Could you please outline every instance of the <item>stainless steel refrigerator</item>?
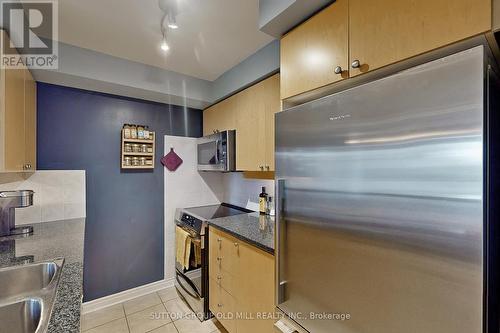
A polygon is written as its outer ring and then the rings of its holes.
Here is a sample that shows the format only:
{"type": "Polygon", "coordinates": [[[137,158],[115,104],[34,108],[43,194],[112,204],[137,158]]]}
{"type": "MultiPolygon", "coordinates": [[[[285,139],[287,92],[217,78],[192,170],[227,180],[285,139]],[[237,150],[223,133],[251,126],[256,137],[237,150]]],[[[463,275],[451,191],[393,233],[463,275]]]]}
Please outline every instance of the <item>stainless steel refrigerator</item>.
{"type": "Polygon", "coordinates": [[[277,305],[295,327],[314,333],[460,333],[493,332],[497,319],[491,317],[496,311],[498,295],[496,288],[496,246],[494,242],[496,215],[496,143],[495,123],[500,128],[495,115],[497,83],[485,46],[478,46],[394,74],[284,111],[276,115],[276,171],[278,210],[277,259],[277,305]]]}

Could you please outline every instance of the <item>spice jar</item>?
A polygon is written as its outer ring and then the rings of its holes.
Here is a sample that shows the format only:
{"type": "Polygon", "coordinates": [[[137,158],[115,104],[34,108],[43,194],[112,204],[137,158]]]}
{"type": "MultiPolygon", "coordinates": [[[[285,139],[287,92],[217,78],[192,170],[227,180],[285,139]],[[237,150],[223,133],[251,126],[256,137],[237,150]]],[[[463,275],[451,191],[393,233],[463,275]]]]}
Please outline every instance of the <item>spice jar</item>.
{"type": "Polygon", "coordinates": [[[139,144],[134,144],[132,145],[133,151],[134,152],[138,153],[141,152],[141,148],[139,144]]]}
{"type": "Polygon", "coordinates": [[[137,128],[137,138],[140,139],[144,139],[144,126],[142,125],[138,125],[137,128]]]}
{"type": "Polygon", "coordinates": [[[124,151],[127,152],[132,152],[132,145],[130,144],[125,144],[124,147],[124,151]]]}
{"type": "Polygon", "coordinates": [[[133,139],[137,139],[137,129],[136,125],[129,125],[131,126],[130,130],[131,132],[131,136],[129,136],[133,139]]]}
{"type": "Polygon", "coordinates": [[[148,151],[147,146],[146,144],[142,144],[141,147],[141,152],[143,153],[147,153],[148,151]]]}
{"type": "Polygon", "coordinates": [[[153,147],[151,146],[147,146],[147,151],[148,153],[152,153],[153,151],[153,147]]]}
{"type": "Polygon", "coordinates": [[[127,166],[131,166],[131,157],[125,157],[124,160],[124,165],[127,166]]]}
{"type": "Polygon", "coordinates": [[[135,166],[139,166],[140,164],[139,158],[137,157],[133,157],[132,161],[132,165],[135,166]]]}
{"type": "Polygon", "coordinates": [[[147,159],[146,161],[146,165],[151,166],[153,165],[153,160],[151,159],[147,159]]]}
{"type": "Polygon", "coordinates": [[[145,139],[149,140],[150,138],[150,133],[149,128],[150,127],[146,126],[144,128],[144,139],[145,139]]]}
{"type": "Polygon", "coordinates": [[[145,166],[146,164],[146,158],[145,157],[141,157],[140,160],[140,164],[141,166],[145,166]]]}
{"type": "Polygon", "coordinates": [[[126,139],[130,139],[131,135],[130,125],[129,124],[125,124],[123,128],[124,138],[126,139]]]}

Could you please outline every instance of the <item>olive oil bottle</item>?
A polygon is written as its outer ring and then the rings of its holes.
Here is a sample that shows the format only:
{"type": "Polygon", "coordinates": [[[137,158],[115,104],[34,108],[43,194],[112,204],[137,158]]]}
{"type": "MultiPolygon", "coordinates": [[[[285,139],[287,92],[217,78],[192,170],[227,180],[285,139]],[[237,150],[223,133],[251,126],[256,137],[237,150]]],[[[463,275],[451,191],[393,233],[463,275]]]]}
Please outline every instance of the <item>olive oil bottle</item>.
{"type": "Polygon", "coordinates": [[[260,214],[264,215],[266,214],[267,204],[267,199],[268,195],[265,190],[265,187],[262,187],[262,191],[259,195],[259,210],[260,214]]]}

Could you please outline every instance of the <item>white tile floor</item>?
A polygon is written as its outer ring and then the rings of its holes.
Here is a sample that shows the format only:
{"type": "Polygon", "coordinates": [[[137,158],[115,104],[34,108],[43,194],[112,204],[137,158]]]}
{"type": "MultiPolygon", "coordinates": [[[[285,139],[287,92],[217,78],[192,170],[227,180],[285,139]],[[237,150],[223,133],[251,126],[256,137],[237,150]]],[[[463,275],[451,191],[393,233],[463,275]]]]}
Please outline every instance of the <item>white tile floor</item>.
{"type": "Polygon", "coordinates": [[[159,333],[227,333],[215,319],[200,322],[180,298],[174,288],[169,288],[160,291],[136,298],[120,304],[114,305],[104,309],[83,315],[81,322],[81,331],[87,333],[142,333],[146,332],[159,333]]]}

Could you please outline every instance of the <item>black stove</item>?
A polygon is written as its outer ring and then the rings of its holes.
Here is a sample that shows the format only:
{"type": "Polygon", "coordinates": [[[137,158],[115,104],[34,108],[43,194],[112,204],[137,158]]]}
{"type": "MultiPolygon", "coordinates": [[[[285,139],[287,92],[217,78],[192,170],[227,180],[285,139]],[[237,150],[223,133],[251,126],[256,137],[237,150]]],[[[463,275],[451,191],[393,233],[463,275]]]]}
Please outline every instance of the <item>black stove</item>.
{"type": "Polygon", "coordinates": [[[243,208],[224,203],[215,205],[185,208],[184,212],[198,218],[206,221],[207,220],[223,217],[230,216],[247,213],[251,212],[251,211],[243,208]]]}

